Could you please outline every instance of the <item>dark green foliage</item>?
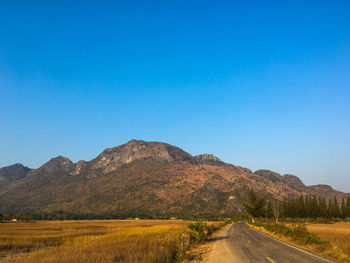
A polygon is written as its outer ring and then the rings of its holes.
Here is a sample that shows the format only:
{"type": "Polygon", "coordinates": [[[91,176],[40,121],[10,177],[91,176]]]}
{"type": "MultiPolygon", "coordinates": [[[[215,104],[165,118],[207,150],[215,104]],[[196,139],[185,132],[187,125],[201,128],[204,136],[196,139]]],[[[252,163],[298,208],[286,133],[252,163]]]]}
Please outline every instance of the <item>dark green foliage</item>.
{"type": "Polygon", "coordinates": [[[197,221],[199,222],[191,223],[187,226],[190,230],[191,236],[191,242],[194,243],[200,243],[205,241],[216,231],[221,227],[225,225],[231,221],[226,221],[221,224],[217,225],[218,224],[208,224],[201,222],[203,221],[197,221]]]}
{"type": "Polygon", "coordinates": [[[341,212],[340,211],[338,202],[336,197],[334,197],[333,206],[331,208],[331,216],[337,218],[339,218],[341,216],[341,212]]]}
{"type": "Polygon", "coordinates": [[[207,238],[208,237],[207,233],[207,225],[205,224],[201,221],[193,223],[192,223],[188,225],[188,227],[191,231],[191,241],[195,243],[199,243],[205,241],[207,238]]]}
{"type": "Polygon", "coordinates": [[[337,219],[350,217],[350,197],[347,198],[347,200],[343,199],[339,203],[336,197],[327,201],[323,196],[323,198],[319,197],[319,198],[307,196],[301,196],[296,199],[290,199],[282,201],[282,206],[283,214],[284,218],[310,218],[315,219],[320,218],[333,219],[337,219]]]}
{"type": "Polygon", "coordinates": [[[266,197],[259,197],[256,192],[251,189],[250,189],[248,193],[248,202],[243,204],[247,212],[253,217],[261,217],[265,215],[266,207],[265,209],[266,201],[266,197]]]}
{"type": "Polygon", "coordinates": [[[218,228],[215,224],[211,224],[206,226],[207,230],[207,235],[210,236],[216,231],[218,230],[218,228]]]}
{"type": "Polygon", "coordinates": [[[269,201],[268,199],[266,208],[265,212],[265,216],[269,218],[271,218],[275,215],[273,213],[273,209],[270,199],[269,201]]]}
{"type": "Polygon", "coordinates": [[[344,211],[345,217],[350,217],[350,196],[347,197],[347,202],[345,212],[344,211]]]}

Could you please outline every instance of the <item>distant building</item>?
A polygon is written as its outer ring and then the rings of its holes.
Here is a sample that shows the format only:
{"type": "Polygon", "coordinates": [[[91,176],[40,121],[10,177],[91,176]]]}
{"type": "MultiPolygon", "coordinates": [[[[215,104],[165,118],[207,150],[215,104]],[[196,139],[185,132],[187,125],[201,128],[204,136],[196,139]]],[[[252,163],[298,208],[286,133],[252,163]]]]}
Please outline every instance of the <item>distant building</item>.
{"type": "Polygon", "coordinates": [[[176,220],[178,218],[176,217],[170,217],[171,220],[176,220]]]}

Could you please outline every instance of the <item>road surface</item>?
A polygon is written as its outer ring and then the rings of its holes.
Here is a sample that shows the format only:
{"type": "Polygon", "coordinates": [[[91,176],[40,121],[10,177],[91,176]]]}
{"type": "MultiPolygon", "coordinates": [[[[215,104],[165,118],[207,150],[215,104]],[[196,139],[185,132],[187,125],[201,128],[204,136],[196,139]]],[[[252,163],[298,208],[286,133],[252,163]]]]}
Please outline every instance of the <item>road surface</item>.
{"type": "Polygon", "coordinates": [[[258,263],[262,262],[267,263],[329,263],[333,261],[331,261],[278,240],[250,227],[246,223],[240,222],[227,227],[217,239],[214,244],[212,249],[207,258],[206,263],[258,263]]]}

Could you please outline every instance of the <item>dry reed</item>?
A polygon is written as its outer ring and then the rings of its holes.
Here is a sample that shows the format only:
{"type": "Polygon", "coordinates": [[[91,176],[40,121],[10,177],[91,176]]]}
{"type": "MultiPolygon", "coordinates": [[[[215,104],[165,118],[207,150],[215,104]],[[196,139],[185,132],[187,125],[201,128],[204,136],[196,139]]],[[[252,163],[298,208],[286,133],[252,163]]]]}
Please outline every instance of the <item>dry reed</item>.
{"type": "Polygon", "coordinates": [[[308,231],[315,233],[319,237],[324,240],[327,240],[331,242],[333,246],[339,248],[342,252],[348,256],[348,259],[350,259],[350,223],[348,223],[342,222],[344,223],[324,224],[308,224],[307,227],[308,231]]]}
{"type": "Polygon", "coordinates": [[[189,236],[186,230],[187,222],[175,220],[165,221],[156,220],[124,221],[119,221],[115,220],[111,221],[106,220],[104,221],[70,221],[56,222],[6,223],[0,225],[0,251],[2,251],[4,257],[3,262],[10,263],[35,263],[33,262],[44,263],[75,262],[77,263],[102,262],[173,262],[180,259],[182,252],[189,246],[189,236]],[[11,255],[18,255],[10,258],[11,255]]]}

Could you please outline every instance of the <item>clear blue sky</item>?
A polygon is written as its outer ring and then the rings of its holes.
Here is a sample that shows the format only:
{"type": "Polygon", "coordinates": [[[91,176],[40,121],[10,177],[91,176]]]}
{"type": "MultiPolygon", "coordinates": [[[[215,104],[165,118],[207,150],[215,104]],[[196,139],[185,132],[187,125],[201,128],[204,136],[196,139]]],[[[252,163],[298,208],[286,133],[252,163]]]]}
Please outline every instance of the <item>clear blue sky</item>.
{"type": "Polygon", "coordinates": [[[185,1],[25,1],[3,0],[0,7],[0,167],[19,162],[35,169],[55,155],[64,155],[74,161],[92,159],[105,148],[121,144],[133,138],[166,142],[180,147],[192,154],[213,153],[225,161],[254,169],[263,168],[298,175],[307,185],[323,183],[350,193],[350,1],[344,1],[185,1]]]}

